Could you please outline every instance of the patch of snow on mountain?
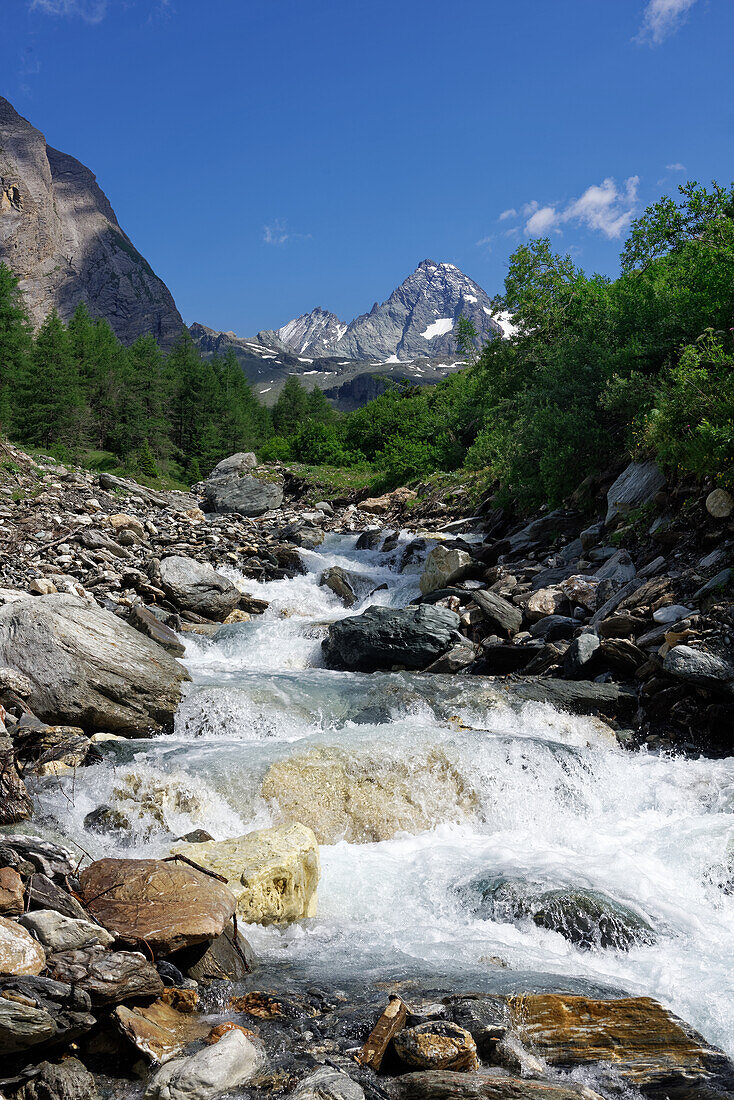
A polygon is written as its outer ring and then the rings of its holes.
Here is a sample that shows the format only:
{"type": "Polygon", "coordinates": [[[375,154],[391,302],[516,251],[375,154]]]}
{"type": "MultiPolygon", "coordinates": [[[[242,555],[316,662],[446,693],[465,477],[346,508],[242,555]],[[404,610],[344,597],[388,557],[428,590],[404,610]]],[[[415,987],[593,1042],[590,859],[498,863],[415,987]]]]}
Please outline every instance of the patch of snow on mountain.
{"type": "Polygon", "coordinates": [[[425,329],[421,334],[424,339],[430,340],[438,336],[444,335],[451,331],[454,326],[454,322],[452,318],[439,318],[425,329]]]}
{"type": "Polygon", "coordinates": [[[474,304],[476,304],[478,300],[476,296],[472,294],[464,293],[464,300],[474,304]]]}

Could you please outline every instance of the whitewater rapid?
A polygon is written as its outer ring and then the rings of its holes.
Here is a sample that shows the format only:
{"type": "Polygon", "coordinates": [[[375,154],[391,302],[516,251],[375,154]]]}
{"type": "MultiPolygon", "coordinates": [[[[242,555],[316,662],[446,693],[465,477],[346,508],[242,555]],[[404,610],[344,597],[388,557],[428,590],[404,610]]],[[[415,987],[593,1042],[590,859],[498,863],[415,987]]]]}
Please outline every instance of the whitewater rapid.
{"type": "Polygon", "coordinates": [[[41,804],[89,854],[167,854],[173,839],[200,828],[220,840],[280,821],[278,804],[263,797],[262,782],[270,768],[315,752],[318,760],[358,759],[368,781],[396,777],[409,788],[412,810],[421,827],[379,840],[333,836],[322,847],[317,918],[283,929],[248,926],[247,933],[264,967],[321,982],[421,977],[486,989],[498,978],[525,988],[535,973],[552,976],[558,989],[586,988],[588,983],[656,997],[734,1055],[734,895],[726,891],[734,861],[734,761],[674,758],[621,750],[601,721],[562,714],[543,704],[512,705],[480,677],[442,677],[403,673],[364,675],[329,671],[321,666],[321,643],[329,623],[349,613],[329,590],[317,584],[323,569],[336,565],[365,574],[366,587],[379,589],[362,602],[404,607],[418,592],[419,563],[398,572],[409,536],[404,533],[393,553],[356,551],[356,536],[330,536],[318,551],[302,551],[306,575],[263,584],[236,577],[247,591],[270,602],[264,616],[225,628],[216,641],[187,633],[184,662],[192,675],[171,737],[103,744],[104,763],[64,779],[44,779],[41,804]],[[558,933],[525,921],[483,919],[467,906],[459,887],[478,875],[505,876],[550,887],[591,887],[634,909],[656,932],[656,942],[623,950],[580,950],[558,933]],[[111,806],[125,826],[108,834],[93,831],[83,822],[99,805],[111,806]]]}

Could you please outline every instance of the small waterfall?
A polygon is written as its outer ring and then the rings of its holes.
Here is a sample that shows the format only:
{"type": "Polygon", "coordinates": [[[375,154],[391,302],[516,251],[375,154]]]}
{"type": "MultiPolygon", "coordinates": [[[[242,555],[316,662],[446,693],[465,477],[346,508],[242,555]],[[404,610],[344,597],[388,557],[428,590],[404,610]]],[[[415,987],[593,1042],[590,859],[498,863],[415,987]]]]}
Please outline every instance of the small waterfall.
{"type": "Polygon", "coordinates": [[[372,603],[404,607],[418,592],[419,565],[398,569],[410,536],[405,532],[391,554],[355,550],[356,536],[330,536],[318,551],[302,551],[306,575],[264,584],[236,578],[251,593],[270,602],[265,615],[224,629],[216,641],[187,634],[184,660],[192,675],[172,737],[104,744],[104,763],[64,780],[45,780],[43,804],[90,853],[166,853],[173,838],[197,828],[223,839],[299,814],[320,833],[322,868],[317,919],[285,929],[251,927],[247,932],[264,964],[323,981],[421,975],[482,989],[501,971],[507,982],[538,984],[546,974],[571,991],[595,984],[656,997],[734,1054],[732,954],[734,943],[734,760],[675,759],[621,750],[603,722],[561,714],[543,703],[516,704],[483,678],[392,673],[365,675],[330,671],[321,666],[321,643],[329,623],[372,603]],[[627,948],[580,945],[517,908],[470,904],[471,890],[481,883],[505,883],[517,893],[580,890],[626,908],[655,933],[627,948]],[[322,570],[335,564],[364,575],[366,598],[349,612],[319,580],[322,570]],[[106,832],[90,831],[84,818],[106,805],[106,832]]]}

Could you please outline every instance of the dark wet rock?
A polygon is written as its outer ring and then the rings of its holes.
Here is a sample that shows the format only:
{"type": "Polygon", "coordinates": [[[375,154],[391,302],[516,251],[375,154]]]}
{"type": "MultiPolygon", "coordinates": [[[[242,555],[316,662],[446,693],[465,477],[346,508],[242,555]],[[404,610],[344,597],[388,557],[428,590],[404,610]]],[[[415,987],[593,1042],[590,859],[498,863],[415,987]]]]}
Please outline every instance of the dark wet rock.
{"type": "Polygon", "coordinates": [[[522,626],[522,613],[518,607],[494,593],[487,590],[477,590],[472,593],[472,598],[479,606],[486,622],[509,636],[516,634],[522,626]]]}
{"type": "Polygon", "coordinates": [[[77,1039],[96,1024],[92,1015],[90,997],[83,989],[45,977],[23,977],[19,978],[0,978],[0,1053],[7,1055],[23,1051],[42,1043],[47,1046],[77,1039]]]}
{"type": "Polygon", "coordinates": [[[460,895],[478,917],[503,922],[532,920],[536,925],[558,933],[581,949],[608,948],[625,951],[636,945],[655,942],[656,935],[648,921],[625,904],[617,901],[602,892],[574,886],[550,889],[520,879],[481,876],[458,889],[460,895]]]}
{"type": "Polygon", "coordinates": [[[183,555],[171,555],[160,560],[159,577],[161,586],[168,598],[179,608],[215,620],[223,620],[240,603],[240,593],[232,583],[210,566],[183,555]]]}
{"type": "Polygon", "coordinates": [[[269,480],[249,475],[219,477],[204,483],[204,495],[206,504],[210,510],[220,513],[231,512],[250,517],[260,516],[266,512],[280,508],[283,501],[283,486],[281,480],[269,480]]]}
{"type": "Polygon", "coordinates": [[[451,647],[435,661],[427,667],[424,671],[435,674],[454,674],[459,673],[468,668],[474,661],[476,654],[475,647],[464,639],[451,647]]]}
{"type": "Polygon", "coordinates": [[[396,1100],[601,1100],[600,1095],[578,1083],[546,1080],[531,1080],[516,1077],[434,1070],[404,1074],[395,1080],[391,1090],[396,1100]]]}
{"type": "Polygon", "coordinates": [[[505,675],[523,671],[538,653],[538,647],[534,645],[515,645],[495,643],[489,644],[484,643],[481,648],[481,655],[472,668],[472,673],[486,675],[505,675]]]}
{"type": "Polygon", "coordinates": [[[129,620],[132,626],[160,645],[175,657],[182,657],[185,651],[185,646],[181,643],[173,630],[162,622],[149,610],[144,605],[136,604],[131,611],[129,620]]]}
{"type": "Polygon", "coordinates": [[[357,550],[376,550],[379,546],[382,536],[382,532],[380,528],[369,528],[360,534],[355,545],[357,550]]]}
{"type": "Polygon", "coordinates": [[[729,692],[734,691],[734,666],[714,654],[684,645],[678,645],[671,649],[664,658],[663,667],[668,674],[690,683],[729,692]]]}
{"type": "Polygon", "coordinates": [[[447,1013],[454,1022],[470,1033],[476,1045],[478,1054],[482,1061],[494,1062],[497,1043],[504,1038],[508,1027],[508,1015],[506,1005],[503,998],[478,995],[472,996],[458,996],[447,998],[447,1013]]]}
{"type": "Polygon", "coordinates": [[[255,953],[246,939],[238,930],[235,934],[234,924],[231,922],[223,932],[208,945],[195,947],[176,954],[175,962],[189,977],[201,982],[220,980],[240,981],[256,967],[255,953]]]}
{"type": "Polygon", "coordinates": [[[665,485],[665,476],[653,460],[641,463],[630,463],[610,488],[607,494],[607,512],[605,521],[607,525],[618,516],[649,503],[665,485]]]}
{"type": "Polygon", "coordinates": [[[321,575],[318,585],[327,587],[338,596],[346,607],[351,607],[356,603],[358,583],[354,575],[340,567],[336,566],[324,571],[321,575]]]}
{"type": "Polygon", "coordinates": [[[571,638],[578,627],[577,621],[571,617],[555,614],[545,616],[531,625],[530,632],[533,637],[547,642],[551,642],[561,639],[571,638]]]}
{"type": "Polygon", "coordinates": [[[41,873],[33,873],[28,882],[27,892],[29,901],[32,907],[43,909],[51,909],[73,919],[88,920],[89,915],[75,898],[46,875],[41,873]]]}
{"type": "Polygon", "coordinates": [[[563,669],[565,676],[570,679],[583,678],[592,664],[600,648],[600,640],[598,636],[592,633],[585,633],[573,639],[565,655],[563,669]]]}
{"type": "Polygon", "coordinates": [[[567,709],[574,713],[586,714],[601,713],[612,717],[629,716],[635,711],[637,704],[637,695],[633,688],[622,685],[608,683],[600,684],[584,681],[569,681],[545,678],[523,679],[514,684],[512,688],[513,696],[517,699],[547,702],[563,709],[567,709]]]}
{"type": "Polygon", "coordinates": [[[78,858],[71,849],[53,842],[31,834],[9,833],[2,836],[2,845],[11,849],[22,859],[47,876],[58,876],[62,878],[74,872],[78,862],[78,858]]]}
{"type": "Polygon", "coordinates": [[[327,639],[322,643],[326,662],[331,667],[368,672],[397,666],[409,669],[423,669],[437,659],[458,639],[459,616],[447,609],[425,606],[396,609],[372,606],[360,615],[344,619],[331,625],[327,639]]]}
{"type": "Polygon", "coordinates": [[[24,1071],[19,1077],[17,1083],[7,1090],[8,1100],[98,1100],[99,1096],[93,1076],[78,1058],[66,1056],[61,1062],[55,1063],[45,1061],[24,1071]]]}
{"type": "Polygon", "coordinates": [[[163,991],[163,983],[154,965],[139,953],[123,951],[110,952],[100,945],[82,949],[56,953],[48,958],[48,971],[53,979],[80,988],[90,995],[92,1004],[100,1006],[117,1004],[139,997],[156,997],[163,991]]]}
{"type": "Polygon", "coordinates": [[[181,683],[189,678],[184,668],[159,646],[114,615],[77,597],[62,594],[45,596],[0,607],[0,661],[9,659],[27,675],[33,686],[30,702],[33,712],[45,722],[134,734],[169,728],[181,697],[181,683]]]}

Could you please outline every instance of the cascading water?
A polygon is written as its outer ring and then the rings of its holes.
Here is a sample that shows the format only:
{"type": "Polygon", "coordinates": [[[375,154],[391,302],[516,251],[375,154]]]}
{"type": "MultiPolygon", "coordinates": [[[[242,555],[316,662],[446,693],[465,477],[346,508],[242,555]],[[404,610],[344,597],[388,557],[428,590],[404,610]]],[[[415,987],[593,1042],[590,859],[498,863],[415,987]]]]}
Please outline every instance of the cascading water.
{"type": "Polygon", "coordinates": [[[192,676],[172,737],[105,744],[105,763],[63,780],[45,780],[42,802],[91,855],[167,853],[173,838],[200,827],[219,840],[297,816],[315,829],[321,842],[322,873],[316,919],[283,930],[250,926],[247,933],[264,966],[319,981],[420,976],[447,979],[480,989],[502,974],[505,984],[528,987],[530,971],[554,976],[557,988],[585,988],[590,983],[656,997],[734,1054],[734,983],[729,962],[734,950],[734,760],[677,759],[623,751],[600,721],[568,716],[542,704],[515,705],[482,678],[395,673],[366,675],[332,672],[320,666],[320,644],[329,622],[350,613],[318,580],[322,569],[336,564],[365,574],[365,588],[377,588],[362,604],[406,605],[417,592],[418,566],[397,572],[407,535],[391,555],[354,550],[355,536],[330,536],[318,552],[302,551],[308,574],[267,584],[243,582],[249,591],[271,603],[263,617],[224,628],[215,641],[187,634],[186,664],[192,676]],[[514,903],[519,896],[574,888],[624,908],[646,933],[626,947],[576,943],[514,903]],[[498,887],[505,904],[487,908],[480,896],[483,883],[498,887]],[[89,812],[107,805],[103,834],[83,824],[89,812]]]}

